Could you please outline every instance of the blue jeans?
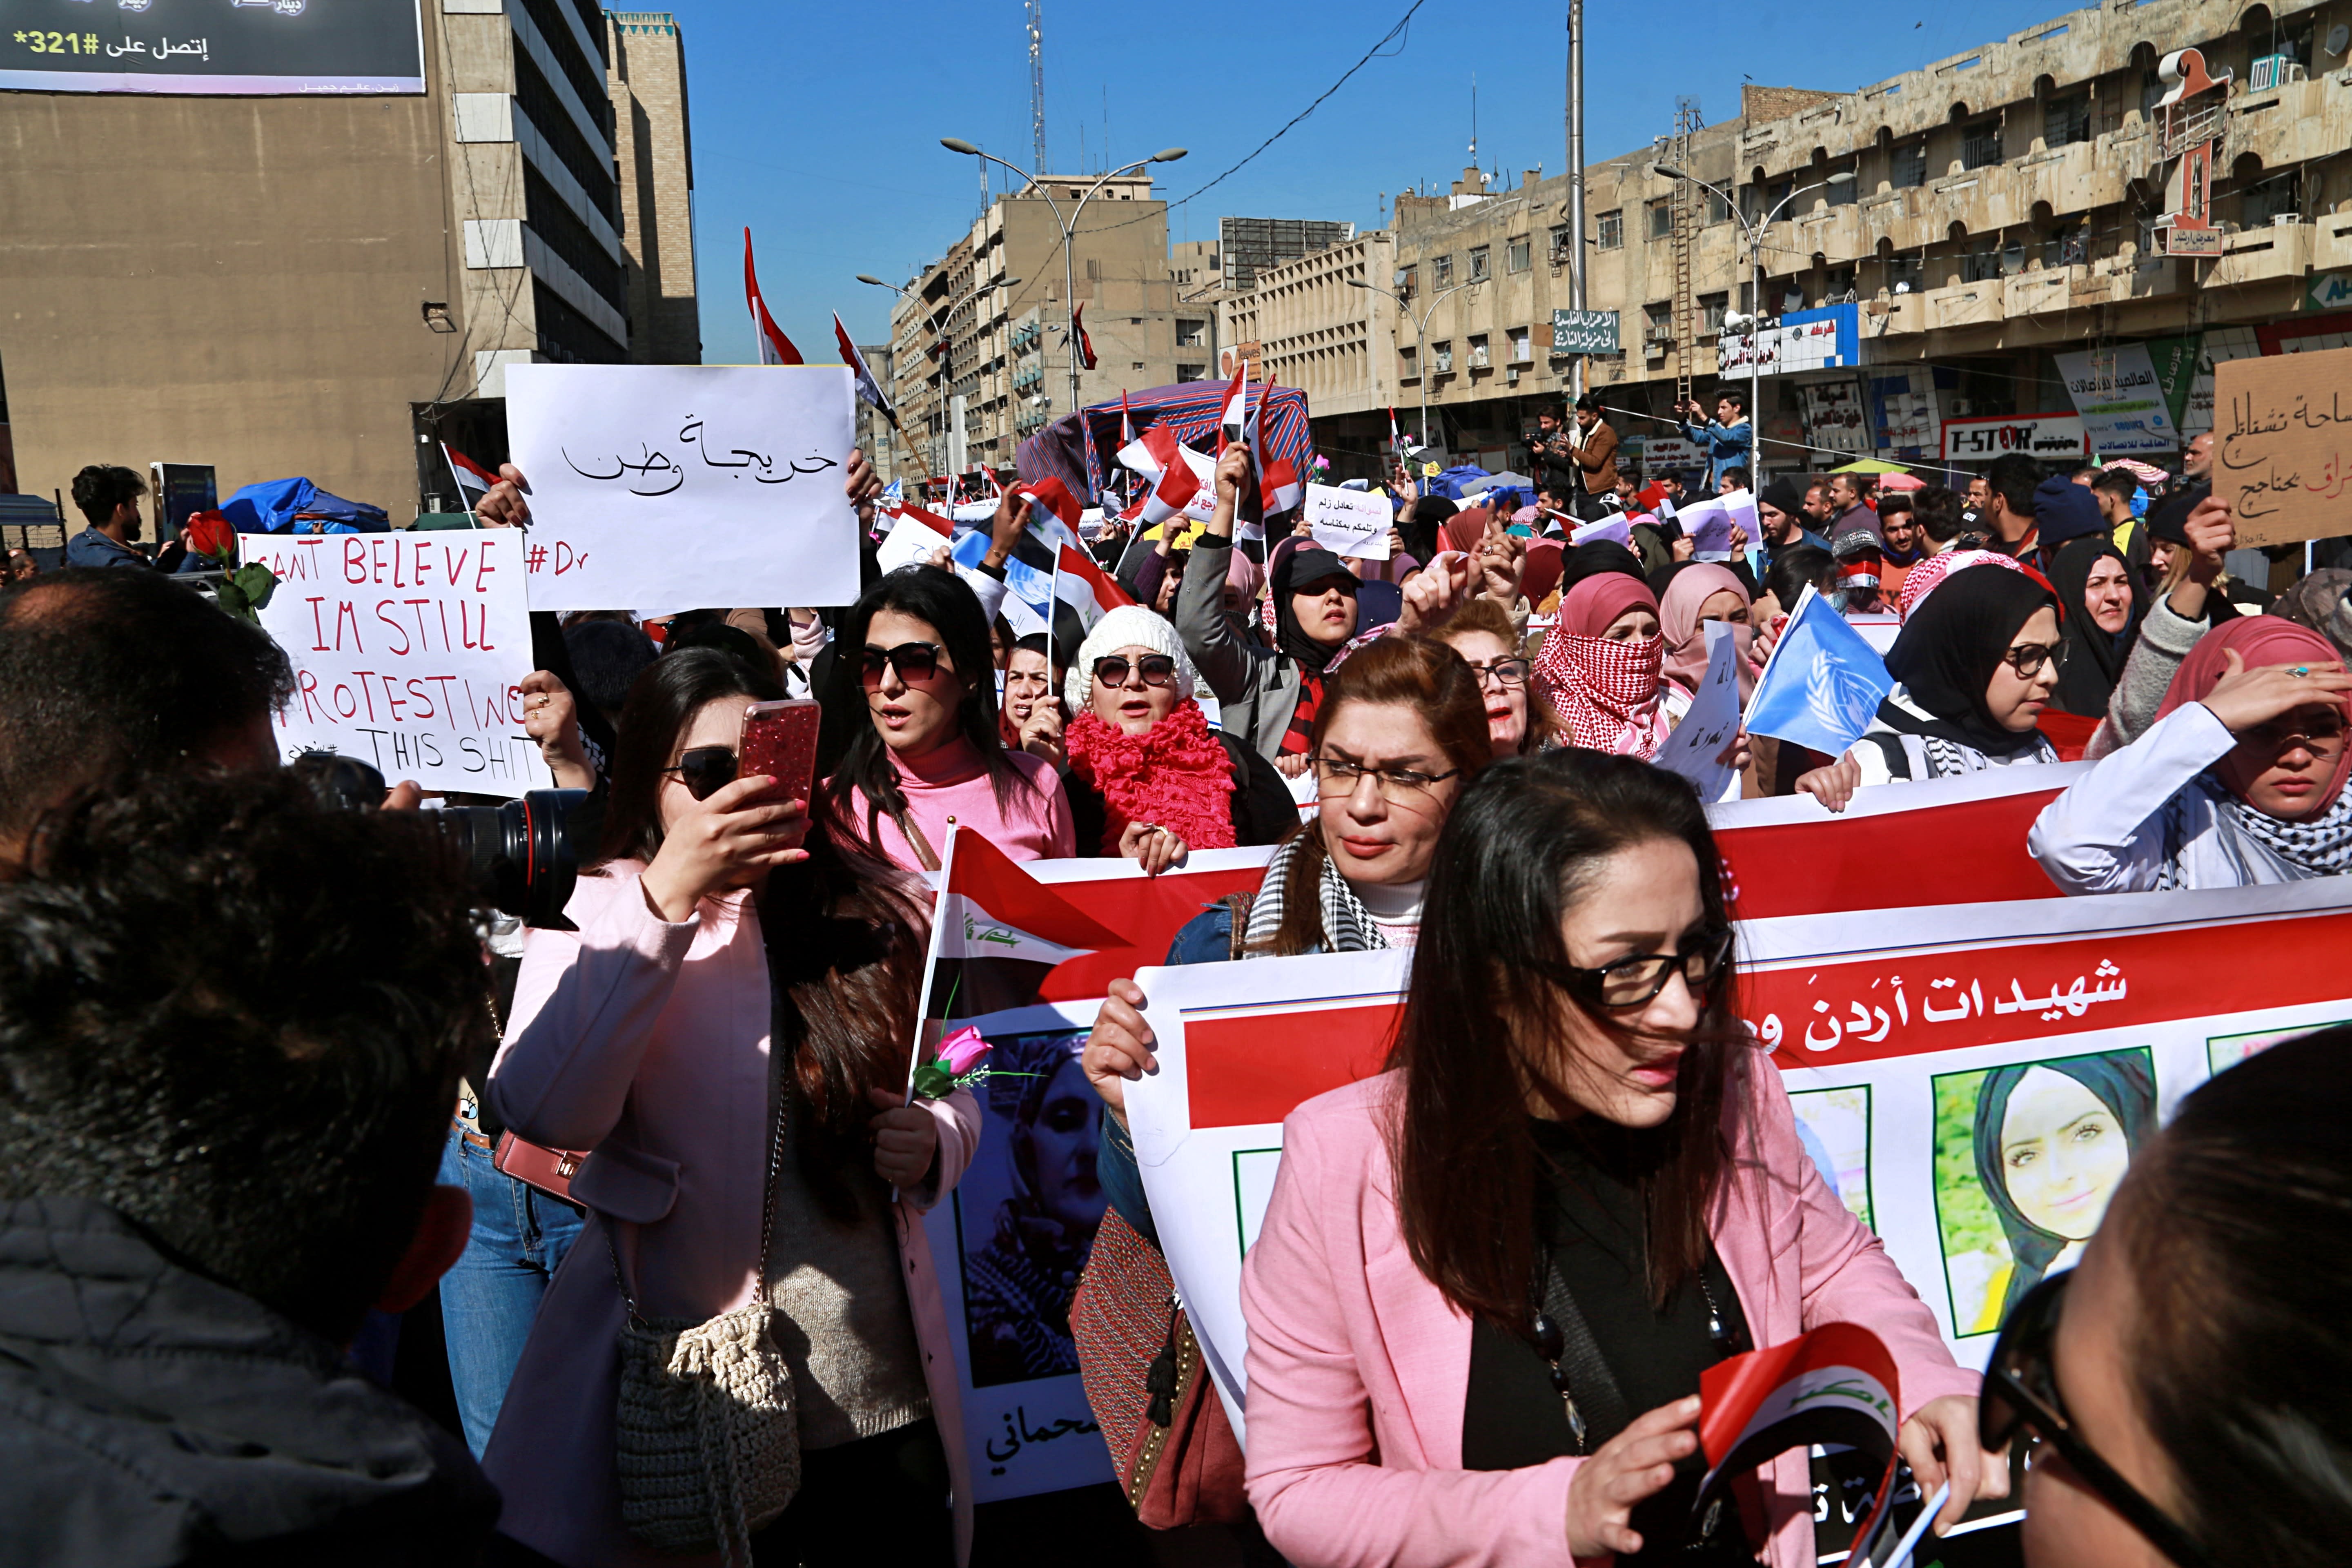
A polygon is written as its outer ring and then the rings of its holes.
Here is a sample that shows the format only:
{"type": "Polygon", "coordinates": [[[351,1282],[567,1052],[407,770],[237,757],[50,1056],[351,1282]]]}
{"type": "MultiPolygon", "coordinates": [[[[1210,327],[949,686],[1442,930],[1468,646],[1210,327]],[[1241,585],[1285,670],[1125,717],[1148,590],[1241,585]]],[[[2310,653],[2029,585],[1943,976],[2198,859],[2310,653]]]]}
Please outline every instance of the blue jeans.
{"type": "Polygon", "coordinates": [[[438,1285],[454,1393],[468,1446],[478,1459],[486,1449],[507,1389],[550,1281],[582,1229],[581,1212],[495,1170],[489,1152],[467,1142],[452,1127],[436,1179],[468,1192],[474,1209],[470,1240],[465,1252],[438,1285]]]}

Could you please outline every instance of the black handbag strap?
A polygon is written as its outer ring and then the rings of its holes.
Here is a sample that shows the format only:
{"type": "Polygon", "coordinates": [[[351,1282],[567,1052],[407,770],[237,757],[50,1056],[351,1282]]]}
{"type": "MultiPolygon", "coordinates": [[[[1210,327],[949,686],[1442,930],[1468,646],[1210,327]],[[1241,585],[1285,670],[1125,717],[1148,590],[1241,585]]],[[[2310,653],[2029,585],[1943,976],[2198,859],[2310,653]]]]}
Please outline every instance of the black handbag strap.
{"type": "Polygon", "coordinates": [[[1568,1395],[1580,1413],[1585,1430],[1579,1434],[1579,1452],[1590,1453],[1631,1424],[1632,1414],[1586,1320],[1560,1272],[1551,1247],[1541,1243],[1541,1292],[1543,1311],[1559,1331],[1563,1348],[1557,1367],[1568,1378],[1568,1395]]]}

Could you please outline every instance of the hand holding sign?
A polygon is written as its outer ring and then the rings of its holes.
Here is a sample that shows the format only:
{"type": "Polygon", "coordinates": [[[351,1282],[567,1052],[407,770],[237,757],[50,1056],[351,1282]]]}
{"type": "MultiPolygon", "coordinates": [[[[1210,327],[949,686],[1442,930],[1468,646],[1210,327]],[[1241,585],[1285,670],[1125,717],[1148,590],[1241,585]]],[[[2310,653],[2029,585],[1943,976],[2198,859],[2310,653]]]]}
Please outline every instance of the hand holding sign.
{"type": "Polygon", "coordinates": [[[1361,491],[1310,483],[1306,488],[1305,515],[1313,542],[1340,557],[1387,560],[1390,556],[1389,534],[1393,516],[1387,497],[1376,491],[1361,491]]]}
{"type": "Polygon", "coordinates": [[[2212,473],[2214,495],[2229,500],[2237,522],[2237,545],[2243,548],[2331,536],[2343,531],[2344,503],[2352,493],[2352,348],[2223,362],[2216,367],[2216,419],[2212,473]]]}

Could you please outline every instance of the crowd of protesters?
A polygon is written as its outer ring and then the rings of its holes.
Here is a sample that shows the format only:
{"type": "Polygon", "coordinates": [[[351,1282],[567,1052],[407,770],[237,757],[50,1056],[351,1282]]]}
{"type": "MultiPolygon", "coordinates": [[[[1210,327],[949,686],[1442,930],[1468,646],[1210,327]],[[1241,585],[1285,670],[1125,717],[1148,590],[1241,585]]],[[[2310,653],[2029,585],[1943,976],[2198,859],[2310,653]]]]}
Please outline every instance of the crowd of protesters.
{"type": "MultiPolygon", "coordinates": [[[[844,483],[868,536],[856,605],[573,616],[536,639],[526,727],[593,836],[562,927],[520,931],[470,911],[462,868],[401,783],[358,812],[278,758],[269,726],[292,675],[269,638],[171,577],[197,557],[143,550],[141,481],[126,468],[86,469],[65,571],[12,560],[0,617],[0,1563],[969,1563],[977,1529],[946,1300],[921,1216],[958,1184],[980,1137],[972,1091],[907,1098],[935,872],[959,826],[1020,860],[1120,857],[1158,876],[1210,849],[1275,846],[1258,889],[1207,906],[1175,936],[1169,964],[1410,949],[1412,984],[1387,1072],[1301,1108],[1244,1280],[1248,1445],[1203,1476],[1196,1511],[1237,1561],[1318,1563],[1812,1563],[1815,1508],[1801,1449],[1765,1466],[1751,1518],[1718,1510],[1683,1539],[1699,1479],[1699,1376],[1727,1356],[1840,1320],[1873,1328],[1901,1371],[1900,1449],[1925,1491],[1951,1483],[1938,1529],[2011,1487],[2010,1447],[2039,1444],[2023,1498],[2031,1563],[2320,1564],[2352,1537],[2352,1361],[2333,1324],[2352,1249],[2340,1032],[2276,1047],[2199,1089],[2137,1160],[2082,1265],[2021,1295],[1984,1375],[1957,1365],[1913,1284],[1817,1175],[1779,1078],[1739,1026],[1730,903],[1704,801],[1656,765],[1706,673],[1708,626],[1728,628],[1743,699],[1808,594],[1892,635],[1893,693],[1842,756],[1738,733],[1721,752],[1735,796],[1808,794],[1834,812],[1862,790],[2059,760],[2058,715],[2091,765],[2041,814],[2028,847],[2069,893],[2229,887],[2352,872],[2352,571],[2315,572],[2273,599],[2200,473],[2001,459],[1965,491],[1839,475],[1753,488],[1759,537],[1704,561],[1675,518],[1696,496],[1750,490],[1748,410],[1735,391],[1683,411],[1707,472],[1644,480],[1593,399],[1545,416],[1531,450],[1536,492],[1445,499],[1398,468],[1388,560],[1341,558],[1297,528],[1244,537],[1257,482],[1244,444],[1221,453],[1208,519],[1088,535],[1135,605],[1027,637],[1006,617],[1007,565],[1033,522],[1021,489],[1004,491],[978,565],[877,566],[878,481],[856,453],[844,483]],[[757,1461],[682,1482],[643,1392],[696,1353],[745,1383],[783,1383],[795,1489],[757,1461]],[[822,704],[818,779],[803,799],[739,764],[745,710],[802,692],[822,704]],[[437,1289],[455,1431],[389,1392],[398,1317],[437,1289]],[[1590,1430],[1571,1402],[1548,1303],[1567,1293],[1614,1386],[1590,1430]],[[499,1134],[592,1155],[562,1200],[491,1163],[499,1134]],[[720,1499],[714,1518],[660,1512],[682,1494],[720,1499]]],[[[1102,1124],[1095,1172],[1109,1211],[1081,1291],[1110,1299],[1165,1270],[1127,1121],[1126,1088],[1157,1066],[1144,990],[1116,979],[1077,1059],[1102,1124]]],[[[510,470],[477,509],[483,527],[529,523],[528,479],[510,470]]]]}

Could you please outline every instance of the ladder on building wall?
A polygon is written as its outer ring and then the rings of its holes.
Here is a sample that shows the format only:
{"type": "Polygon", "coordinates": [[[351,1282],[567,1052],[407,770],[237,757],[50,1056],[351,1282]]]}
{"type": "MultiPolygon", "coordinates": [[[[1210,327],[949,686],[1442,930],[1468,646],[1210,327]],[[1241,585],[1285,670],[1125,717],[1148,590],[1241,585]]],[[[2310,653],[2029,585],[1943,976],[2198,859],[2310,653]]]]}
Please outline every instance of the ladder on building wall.
{"type": "MultiPolygon", "coordinates": [[[[1676,179],[1669,197],[1674,281],[1671,310],[1676,372],[1676,406],[1686,404],[1692,395],[1691,375],[1697,337],[1697,312],[1694,291],[1694,265],[1700,215],[1701,188],[1690,179],[1676,179]]],[[[1696,97],[1679,97],[1672,144],[1672,163],[1675,168],[1689,171],[1694,134],[1703,124],[1696,97]]]]}

